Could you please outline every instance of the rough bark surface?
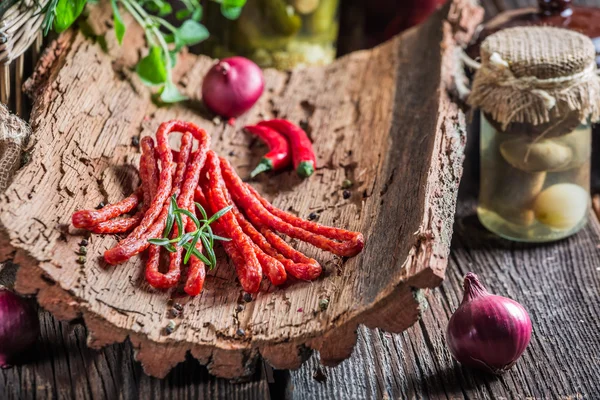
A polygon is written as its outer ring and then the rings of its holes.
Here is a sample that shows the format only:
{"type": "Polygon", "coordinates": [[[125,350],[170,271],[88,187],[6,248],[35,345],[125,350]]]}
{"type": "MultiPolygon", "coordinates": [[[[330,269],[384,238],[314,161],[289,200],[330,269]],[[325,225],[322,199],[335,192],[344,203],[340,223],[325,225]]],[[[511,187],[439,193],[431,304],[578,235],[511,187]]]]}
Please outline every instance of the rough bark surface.
{"type": "MultiPolygon", "coordinates": [[[[216,376],[237,377],[250,374],[260,353],[275,367],[298,368],[310,348],[319,350],[323,363],[332,365],[351,355],[359,323],[399,333],[420,319],[424,290],[440,285],[446,268],[465,139],[465,116],[447,95],[455,44],[468,38],[481,17],[480,9],[463,0],[455,0],[418,29],[412,30],[373,50],[353,53],[324,68],[298,69],[288,73],[266,71],[266,92],[257,105],[234,126],[215,124],[196,99],[202,76],[211,65],[211,59],[185,54],[178,60],[176,79],[192,102],[167,108],[156,108],[147,90],[129,70],[137,58],[143,34],[130,28],[122,51],[108,33],[108,54],[83,33],[66,33],[48,54],[39,77],[28,86],[35,99],[31,122],[36,143],[30,160],[0,199],[0,256],[20,264],[16,287],[21,293],[37,295],[38,303],[61,319],[83,318],[88,328],[88,345],[96,348],[129,338],[146,373],[162,378],[190,352],[216,376]],[[208,278],[201,297],[177,299],[186,305],[175,331],[167,337],[163,332],[169,319],[167,302],[177,294],[155,291],[144,282],[140,257],[116,267],[108,267],[101,259],[102,252],[116,243],[117,237],[91,236],[86,265],[78,265],[76,252],[83,234],[69,226],[72,211],[120,199],[139,184],[135,167],[140,155],[131,138],[153,134],[161,121],[174,118],[189,120],[206,127],[213,136],[213,149],[229,158],[243,177],[258,160],[263,150],[239,129],[242,125],[275,115],[304,124],[313,140],[320,167],[312,178],[301,182],[292,172],[261,178],[255,185],[279,207],[304,216],[316,211],[319,222],[363,232],[368,240],[364,252],[355,258],[343,260],[299,243],[296,247],[319,260],[325,269],[324,277],[313,283],[297,283],[278,289],[266,285],[258,297],[237,314],[240,289],[224,256],[208,278]],[[344,201],[340,184],[346,179],[353,180],[352,196],[344,201]],[[318,305],[321,298],[329,298],[329,309],[320,312],[318,305]],[[236,337],[237,328],[245,329],[245,338],[236,337]]],[[[105,13],[99,10],[91,30],[103,34],[105,13]]]]}

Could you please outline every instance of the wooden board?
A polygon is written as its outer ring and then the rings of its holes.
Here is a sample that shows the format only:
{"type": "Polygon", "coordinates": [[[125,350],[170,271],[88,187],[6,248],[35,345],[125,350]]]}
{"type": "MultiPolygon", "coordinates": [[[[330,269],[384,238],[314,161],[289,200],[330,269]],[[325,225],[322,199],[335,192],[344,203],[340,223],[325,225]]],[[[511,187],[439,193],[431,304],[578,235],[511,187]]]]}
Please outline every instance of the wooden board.
{"type": "Polygon", "coordinates": [[[417,398],[448,399],[597,399],[600,379],[600,321],[597,317],[600,312],[600,224],[592,213],[588,225],[578,234],[556,243],[542,245],[520,244],[503,240],[488,232],[479,222],[475,214],[476,192],[468,192],[467,187],[460,187],[463,197],[458,206],[450,260],[445,282],[428,297],[429,310],[418,323],[402,334],[394,335],[378,330],[360,329],[358,342],[353,356],[335,368],[320,367],[318,357],[314,356],[297,371],[291,371],[288,388],[291,400],[323,400],[337,398],[360,400],[417,398]],[[501,377],[462,367],[452,357],[446,344],[446,325],[462,298],[462,279],[468,271],[477,273],[491,292],[510,297],[520,302],[529,312],[533,325],[533,333],[529,347],[515,366],[501,377]],[[319,368],[326,380],[320,383],[313,377],[319,368]]]}
{"type": "MultiPolygon", "coordinates": [[[[213,125],[211,116],[195,101],[169,108],[156,108],[145,89],[127,68],[135,63],[142,38],[141,31],[129,30],[124,51],[117,49],[113,38],[108,37],[108,54],[83,34],[71,32],[61,36],[44,58],[44,64],[29,89],[36,97],[31,121],[36,144],[30,160],[0,200],[1,257],[12,257],[20,266],[16,286],[21,293],[36,294],[40,304],[61,319],[83,318],[89,330],[88,345],[95,347],[130,339],[147,374],[162,377],[189,352],[217,376],[236,377],[249,374],[259,353],[277,368],[297,368],[310,349],[319,350],[323,363],[334,364],[349,356],[355,343],[357,326],[361,323],[399,333],[419,319],[425,290],[439,285],[444,276],[465,138],[464,116],[447,95],[456,41],[466,41],[481,17],[480,9],[470,5],[469,1],[456,0],[422,26],[371,51],[354,53],[325,68],[298,69],[289,73],[266,71],[267,91],[253,110],[237,122],[237,126],[276,115],[307,124],[321,165],[314,178],[302,182],[289,172],[258,181],[259,190],[274,199],[275,204],[304,216],[317,211],[320,222],[362,231],[368,239],[366,249],[360,256],[344,261],[298,243],[298,248],[317,258],[326,269],[325,276],[315,283],[295,283],[281,290],[269,287],[239,313],[234,312],[241,292],[224,258],[207,280],[203,295],[189,301],[174,333],[165,337],[169,294],[153,290],[144,284],[140,259],[108,269],[98,255],[116,242],[116,238],[92,236],[86,266],[76,264],[79,236],[68,224],[73,210],[119,199],[138,183],[134,167],[140,154],[130,145],[133,136],[152,134],[160,122],[173,118],[187,119],[207,127],[213,136],[213,149],[228,156],[243,176],[256,163],[263,149],[249,144],[250,139],[233,126],[213,125]],[[341,199],[340,182],[348,178],[355,182],[350,200],[341,199]],[[325,313],[318,310],[318,300],[327,297],[331,305],[325,313]],[[242,339],[234,334],[239,327],[247,333],[242,339]]],[[[213,61],[186,54],[178,61],[178,82],[191,97],[196,97],[202,76],[213,61]]],[[[99,9],[93,29],[102,34],[104,13],[99,9]]]]}

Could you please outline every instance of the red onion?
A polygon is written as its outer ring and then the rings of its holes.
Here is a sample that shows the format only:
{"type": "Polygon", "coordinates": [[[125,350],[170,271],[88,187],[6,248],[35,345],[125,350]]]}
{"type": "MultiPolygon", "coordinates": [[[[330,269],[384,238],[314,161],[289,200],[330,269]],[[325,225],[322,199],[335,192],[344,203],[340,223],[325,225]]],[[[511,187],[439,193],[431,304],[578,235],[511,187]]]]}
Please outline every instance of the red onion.
{"type": "Polygon", "coordinates": [[[204,79],[202,87],[202,95],[205,105],[214,112],[220,115],[228,118],[237,117],[250,109],[262,95],[264,87],[264,80],[262,71],[254,62],[242,57],[231,57],[220,61],[209,70],[204,79]]]}
{"type": "Polygon", "coordinates": [[[40,332],[38,315],[32,306],[24,299],[18,296],[10,291],[0,287],[0,368],[7,368],[15,361],[15,357],[20,353],[30,348],[34,344],[38,337],[40,332]]]}
{"type": "Polygon", "coordinates": [[[525,350],[530,340],[532,329],[531,321],[527,312],[519,303],[504,297],[490,294],[481,284],[475,274],[469,272],[464,279],[464,297],[459,307],[450,319],[447,330],[447,342],[452,354],[457,361],[466,366],[486,369],[498,375],[512,367],[525,350]]]}

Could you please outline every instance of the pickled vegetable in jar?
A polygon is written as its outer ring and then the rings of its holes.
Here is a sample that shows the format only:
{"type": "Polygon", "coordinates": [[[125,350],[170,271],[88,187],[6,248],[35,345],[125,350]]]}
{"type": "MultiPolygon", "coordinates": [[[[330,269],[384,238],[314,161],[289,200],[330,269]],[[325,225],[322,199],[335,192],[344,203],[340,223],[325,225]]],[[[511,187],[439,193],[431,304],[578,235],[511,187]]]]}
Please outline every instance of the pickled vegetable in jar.
{"type": "Polygon", "coordinates": [[[280,69],[290,69],[298,65],[323,65],[331,63],[335,59],[336,51],[335,45],[338,33],[338,10],[339,0],[253,0],[246,3],[241,14],[237,20],[224,22],[221,18],[210,18],[210,14],[221,12],[216,5],[209,3],[207,9],[209,16],[206,20],[213,37],[207,41],[204,51],[217,58],[239,55],[252,59],[261,67],[272,67],[280,69]]]}
{"type": "Polygon", "coordinates": [[[471,105],[481,110],[481,175],[478,215],[482,224],[491,231],[503,237],[517,241],[540,242],[557,240],[574,234],[586,224],[590,200],[591,140],[591,122],[597,121],[600,116],[600,79],[597,74],[594,45],[589,38],[573,31],[547,27],[522,27],[503,30],[488,37],[481,45],[481,66],[475,74],[472,91],[468,100],[471,105]]]}

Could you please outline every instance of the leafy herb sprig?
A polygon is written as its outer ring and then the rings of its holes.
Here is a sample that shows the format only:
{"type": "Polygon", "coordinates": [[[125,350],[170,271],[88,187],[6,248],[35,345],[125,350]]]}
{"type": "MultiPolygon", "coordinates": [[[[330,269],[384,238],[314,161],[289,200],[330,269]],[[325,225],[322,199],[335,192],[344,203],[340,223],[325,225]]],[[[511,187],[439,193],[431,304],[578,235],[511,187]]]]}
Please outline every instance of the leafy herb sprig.
{"type": "MultiPolygon", "coordinates": [[[[157,88],[156,96],[159,101],[165,103],[174,103],[188,99],[179,92],[172,78],[172,71],[177,59],[176,55],[185,46],[191,46],[206,40],[209,36],[209,32],[201,22],[203,15],[203,8],[199,0],[179,0],[185,8],[177,11],[174,16],[177,20],[182,22],[178,28],[165,18],[173,14],[173,8],[168,0],[109,0],[112,7],[115,33],[117,40],[121,45],[126,29],[120,10],[120,6],[131,15],[134,19],[144,30],[148,47],[148,54],[136,65],[136,71],[145,85],[157,88]]],[[[72,25],[82,12],[86,4],[96,0],[50,0],[42,11],[44,15],[43,25],[46,35],[52,26],[57,33],[64,31],[72,25]]],[[[220,4],[222,16],[233,21],[238,18],[247,0],[211,0],[220,4]]]]}
{"type": "Polygon", "coordinates": [[[193,213],[186,209],[179,208],[174,195],[170,200],[167,219],[165,229],[162,238],[156,238],[148,239],[148,243],[164,247],[167,251],[172,252],[177,251],[177,247],[183,247],[186,251],[184,258],[184,264],[187,264],[192,255],[198,258],[212,269],[216,264],[216,257],[214,251],[214,241],[230,241],[231,239],[222,237],[214,234],[210,225],[212,223],[231,210],[232,206],[225,207],[213,215],[209,218],[204,208],[198,203],[194,203],[203,217],[199,219],[193,213]],[[183,214],[193,221],[197,229],[192,232],[185,232],[182,219],[183,214]],[[204,249],[206,250],[208,257],[207,257],[195,248],[198,241],[201,241],[204,249]],[[176,225],[180,236],[170,239],[172,229],[176,225]]]}

